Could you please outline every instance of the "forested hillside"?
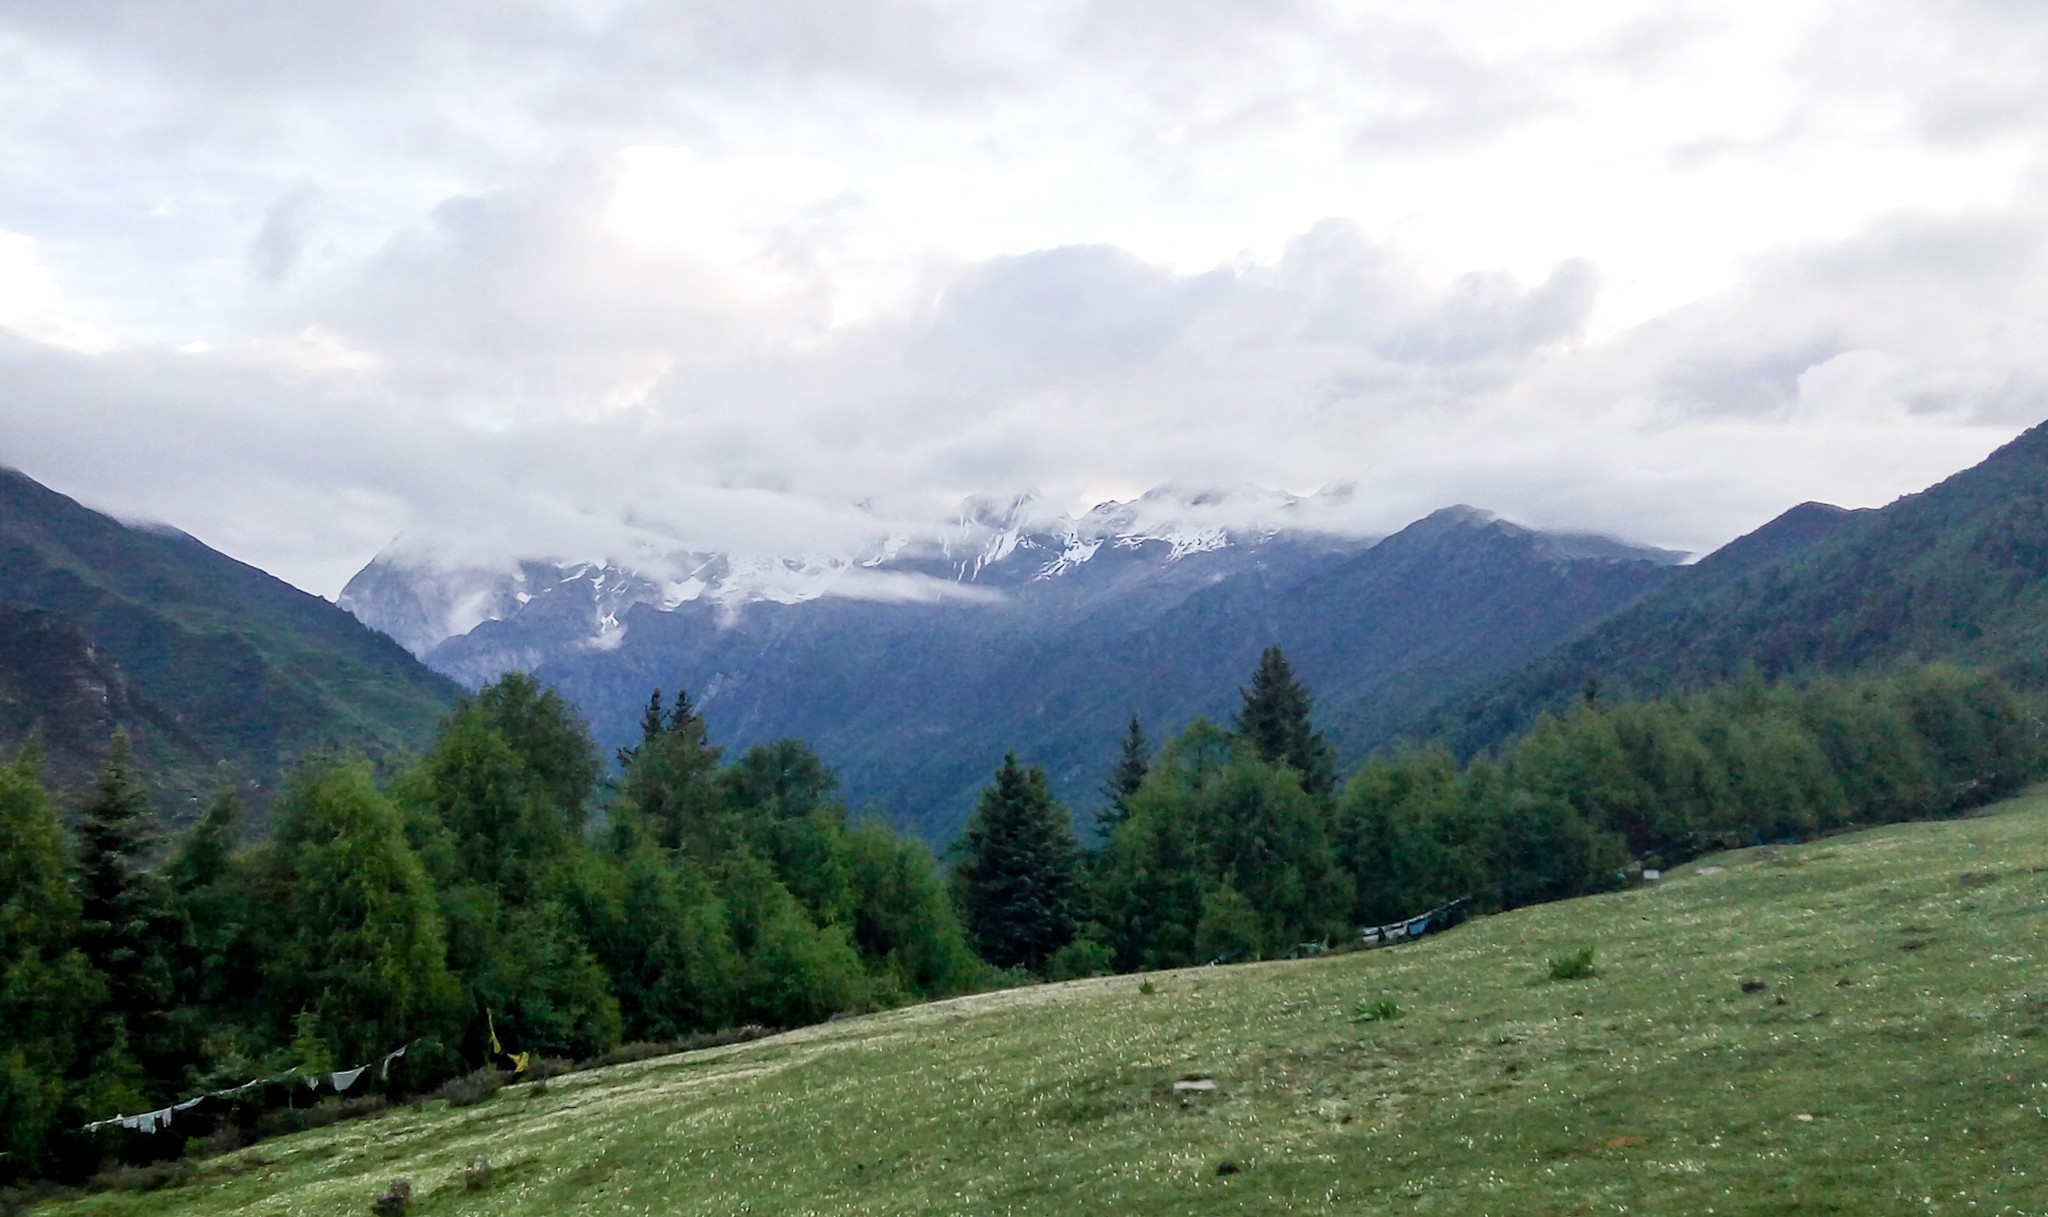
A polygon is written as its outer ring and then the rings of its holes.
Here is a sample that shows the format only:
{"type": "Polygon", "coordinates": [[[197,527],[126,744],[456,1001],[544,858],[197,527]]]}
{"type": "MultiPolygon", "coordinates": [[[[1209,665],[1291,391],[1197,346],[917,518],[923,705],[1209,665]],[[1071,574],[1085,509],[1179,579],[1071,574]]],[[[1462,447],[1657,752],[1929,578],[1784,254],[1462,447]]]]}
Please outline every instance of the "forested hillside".
{"type": "Polygon", "coordinates": [[[1807,504],[1678,574],[1644,599],[1494,688],[1469,695],[1436,719],[1432,730],[1466,753],[1502,742],[1544,710],[1565,706],[1591,684],[1610,697],[1639,696],[1710,685],[1752,665],[1766,678],[1823,672],[1844,674],[1912,661],[1946,660],[1993,670],[2024,689],[2048,686],[2048,425],[2034,427],[1978,465],[1881,509],[1853,513],[1807,504]]]}
{"type": "Polygon", "coordinates": [[[68,785],[84,777],[80,757],[103,755],[112,724],[128,726],[139,761],[165,788],[170,806],[187,808],[211,790],[216,762],[227,761],[240,777],[270,789],[295,759],[326,748],[351,749],[372,757],[395,757],[423,746],[454,695],[455,687],[344,612],[177,532],[131,528],[49,490],[17,472],[0,469],[0,604],[32,613],[0,619],[0,642],[15,637],[18,646],[0,645],[0,692],[16,690],[0,707],[0,723],[11,751],[27,726],[40,724],[48,738],[52,778],[68,785]]]}

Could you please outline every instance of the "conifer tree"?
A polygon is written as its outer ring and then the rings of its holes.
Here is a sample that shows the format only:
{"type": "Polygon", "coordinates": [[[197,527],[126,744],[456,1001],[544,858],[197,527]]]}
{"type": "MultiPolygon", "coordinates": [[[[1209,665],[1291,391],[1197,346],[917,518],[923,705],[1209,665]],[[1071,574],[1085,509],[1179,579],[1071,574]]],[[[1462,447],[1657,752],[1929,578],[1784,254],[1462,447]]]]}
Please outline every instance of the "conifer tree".
{"type": "Polygon", "coordinates": [[[165,871],[173,891],[181,898],[218,883],[228,874],[232,857],[240,840],[243,811],[239,794],[231,783],[224,782],[198,820],[179,837],[165,871]]]}
{"type": "Polygon", "coordinates": [[[679,690],[665,727],[657,734],[646,739],[624,773],[624,805],[618,818],[621,822],[637,820],[642,831],[659,846],[670,850],[681,849],[707,860],[733,845],[737,832],[716,776],[722,751],[708,744],[706,723],[691,707],[686,693],[679,690]]]}
{"type": "Polygon", "coordinates": [[[961,840],[961,861],[955,872],[956,894],[970,935],[983,958],[998,967],[1035,969],[1074,936],[1079,857],[1068,811],[1052,800],[1042,769],[1019,767],[1014,754],[1007,754],[991,785],[986,788],[961,840]]]}
{"type": "Polygon", "coordinates": [[[1313,699],[1301,684],[1278,646],[1268,646],[1263,653],[1248,687],[1240,688],[1242,704],[1232,723],[1237,734],[1252,746],[1261,761],[1292,766],[1300,776],[1303,788],[1311,794],[1327,794],[1335,789],[1335,752],[1312,723],[1313,699]]]}
{"type": "Polygon", "coordinates": [[[80,946],[107,986],[107,1018],[120,1026],[122,1040],[136,1051],[147,1051],[172,995],[168,956],[168,902],[157,878],[145,869],[146,856],[155,843],[154,816],[146,792],[133,771],[127,734],[117,729],[94,791],[79,817],[78,885],[81,909],[80,946]]]}
{"type": "Polygon", "coordinates": [[[1105,845],[1113,838],[1118,827],[1130,817],[1132,799],[1143,784],[1150,768],[1151,748],[1138,716],[1132,713],[1118,759],[1102,790],[1107,803],[1096,813],[1095,830],[1098,843],[1105,845]]]}
{"type": "Polygon", "coordinates": [[[664,730],[664,715],[661,690],[657,686],[652,693],[641,722],[641,744],[615,749],[615,758],[622,769],[628,766],[644,746],[653,741],[664,730]]]}

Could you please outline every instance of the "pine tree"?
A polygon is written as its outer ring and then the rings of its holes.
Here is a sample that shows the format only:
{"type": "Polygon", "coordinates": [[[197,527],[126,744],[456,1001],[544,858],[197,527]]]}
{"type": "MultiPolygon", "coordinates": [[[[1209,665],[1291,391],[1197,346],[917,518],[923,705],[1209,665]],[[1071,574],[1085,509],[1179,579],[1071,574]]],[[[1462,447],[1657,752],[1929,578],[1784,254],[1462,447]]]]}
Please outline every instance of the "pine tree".
{"type": "Polygon", "coordinates": [[[116,730],[92,797],[80,813],[78,871],[81,914],[80,947],[107,984],[108,1015],[123,1027],[127,1044],[146,1053],[172,995],[167,938],[171,932],[167,898],[158,879],[145,870],[145,858],[154,844],[154,816],[146,792],[133,772],[126,732],[116,730]]]}
{"type": "Polygon", "coordinates": [[[659,736],[664,728],[664,715],[661,690],[657,687],[652,692],[649,703],[643,714],[641,725],[641,744],[630,747],[621,747],[615,751],[615,758],[622,769],[630,765],[641,749],[659,736]]]}
{"type": "Polygon", "coordinates": [[[240,841],[243,811],[239,794],[231,783],[224,782],[200,817],[179,839],[164,870],[174,892],[182,898],[218,883],[228,874],[232,857],[240,841]]]}
{"type": "Polygon", "coordinates": [[[983,958],[998,967],[1035,969],[1074,936],[1079,856],[1068,811],[1052,800],[1041,768],[1021,768],[1011,753],[984,792],[961,840],[961,861],[955,873],[956,893],[970,935],[983,958]]]}
{"type": "Polygon", "coordinates": [[[699,733],[702,734],[701,719],[690,702],[687,691],[679,689],[669,715],[666,730],[673,733],[680,733],[688,731],[694,726],[699,728],[699,733]]]}
{"type": "Polygon", "coordinates": [[[1335,787],[1335,752],[1312,723],[1313,700],[1297,678],[1278,646],[1268,646],[1263,653],[1248,688],[1240,688],[1242,706],[1232,722],[1236,732],[1267,763],[1289,765],[1298,772],[1303,788],[1313,794],[1329,794],[1335,787]]]}
{"type": "Polygon", "coordinates": [[[1143,784],[1150,770],[1151,748],[1137,715],[1132,713],[1118,760],[1102,790],[1107,802],[1096,814],[1095,832],[1098,843],[1106,845],[1131,814],[1131,800],[1143,784]]]}

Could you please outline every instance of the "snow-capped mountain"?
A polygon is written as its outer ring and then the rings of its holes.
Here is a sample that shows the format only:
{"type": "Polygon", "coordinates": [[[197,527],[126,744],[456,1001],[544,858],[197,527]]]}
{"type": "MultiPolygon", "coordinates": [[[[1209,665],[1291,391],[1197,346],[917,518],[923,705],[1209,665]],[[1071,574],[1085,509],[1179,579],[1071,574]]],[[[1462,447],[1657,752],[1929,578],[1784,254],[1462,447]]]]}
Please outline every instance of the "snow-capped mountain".
{"type": "Polygon", "coordinates": [[[989,593],[1068,577],[1090,562],[1162,566],[1195,555],[1270,541],[1283,532],[1322,536],[1346,548],[1370,543],[1368,539],[1339,540],[1335,511],[1350,501],[1348,488],[1303,497],[1255,488],[1195,490],[1161,486],[1130,502],[1106,502],[1077,517],[1049,507],[1034,493],[971,497],[942,525],[921,536],[885,534],[845,553],[784,557],[696,553],[672,554],[655,569],[624,567],[603,559],[521,562],[509,570],[440,565],[403,539],[371,562],[342,591],[338,604],[425,659],[443,642],[469,633],[483,623],[523,617],[547,618],[556,631],[578,631],[582,644],[604,650],[616,645],[624,611],[642,603],[667,612],[692,602],[718,606],[727,616],[753,603],[797,604],[825,597],[872,601],[990,600],[989,593]]]}
{"type": "Polygon", "coordinates": [[[431,666],[473,688],[513,668],[533,672],[578,704],[605,748],[630,742],[650,688],[686,689],[728,751],[792,736],[807,741],[842,777],[850,806],[877,808],[936,842],[951,838],[1005,750],[1045,766],[1055,791],[1085,813],[1134,711],[1157,740],[1202,714],[1223,721],[1264,645],[1281,644],[1318,699],[1318,716],[1348,759],[1387,740],[1447,699],[1502,675],[1663,582],[1681,556],[1600,537],[1535,532],[1465,506],[1442,510],[1380,541],[1346,534],[1349,495],[1165,489],[1070,516],[1030,495],[971,499],[941,525],[910,536],[895,530],[839,553],[776,560],[699,554],[628,568],[597,561],[530,562],[499,572],[439,568],[398,546],[351,581],[342,604],[411,647],[431,666]]]}

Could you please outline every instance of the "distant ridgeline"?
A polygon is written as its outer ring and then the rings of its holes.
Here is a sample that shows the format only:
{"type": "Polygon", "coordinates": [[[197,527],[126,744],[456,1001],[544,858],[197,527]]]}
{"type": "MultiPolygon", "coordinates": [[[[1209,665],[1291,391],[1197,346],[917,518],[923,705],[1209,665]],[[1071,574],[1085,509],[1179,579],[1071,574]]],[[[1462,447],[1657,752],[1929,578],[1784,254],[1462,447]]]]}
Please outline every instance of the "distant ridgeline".
{"type": "Polygon", "coordinates": [[[1497,744],[1526,728],[1538,713],[1567,706],[1591,686],[1607,697],[1647,696],[1726,681],[1752,666],[1766,678],[1875,671],[1897,664],[1943,660],[1993,671],[2024,691],[2048,688],[2048,425],[2035,427],[1971,468],[1879,510],[1848,511],[1809,502],[1671,577],[1632,605],[1495,687],[1466,695],[1435,716],[1420,734],[1445,740],[1463,756],[1497,744]]]}
{"type": "Polygon", "coordinates": [[[34,730],[42,737],[46,777],[67,789],[84,785],[104,758],[114,727],[125,727],[132,738],[135,764],[158,784],[167,810],[188,818],[218,783],[221,764],[261,800],[295,759],[329,748],[393,758],[422,749],[458,690],[394,644],[336,607],[175,532],[128,527],[10,470],[0,469],[0,756],[10,755],[34,730]]]}

